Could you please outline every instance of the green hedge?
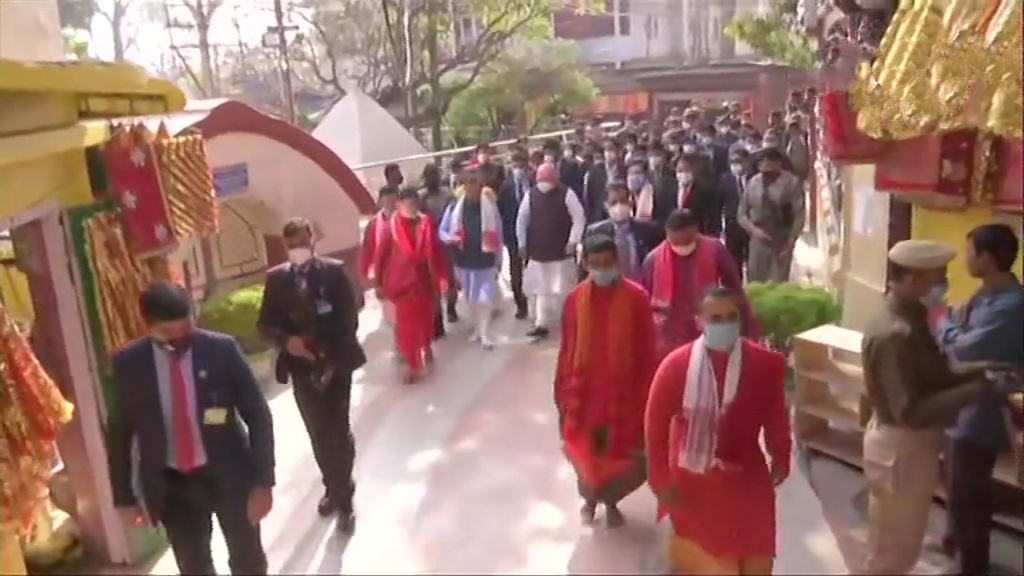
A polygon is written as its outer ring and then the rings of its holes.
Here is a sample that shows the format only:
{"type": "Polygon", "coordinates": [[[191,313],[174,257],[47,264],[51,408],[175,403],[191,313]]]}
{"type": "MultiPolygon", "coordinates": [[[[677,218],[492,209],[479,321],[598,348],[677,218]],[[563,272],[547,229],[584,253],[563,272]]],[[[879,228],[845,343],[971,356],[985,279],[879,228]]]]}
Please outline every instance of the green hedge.
{"type": "Polygon", "coordinates": [[[773,284],[751,283],[746,288],[747,294],[756,317],[761,329],[762,337],[778,350],[787,351],[791,340],[797,334],[822,325],[835,323],[840,321],[842,314],[841,306],[834,295],[822,288],[803,286],[793,283],[777,283],[773,284]]]}
{"type": "Polygon", "coordinates": [[[269,346],[259,335],[256,325],[260,306],[263,296],[263,285],[256,285],[235,290],[222,296],[216,297],[204,303],[200,308],[199,325],[203,328],[232,335],[238,339],[244,351],[250,354],[266,350],[269,346]]]}

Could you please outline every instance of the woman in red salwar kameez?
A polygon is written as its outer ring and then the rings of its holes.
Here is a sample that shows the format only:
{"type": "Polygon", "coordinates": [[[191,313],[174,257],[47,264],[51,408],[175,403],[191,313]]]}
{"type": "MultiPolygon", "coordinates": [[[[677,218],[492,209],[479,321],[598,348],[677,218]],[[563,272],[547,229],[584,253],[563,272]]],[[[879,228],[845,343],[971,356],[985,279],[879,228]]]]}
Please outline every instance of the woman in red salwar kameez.
{"type": "Polygon", "coordinates": [[[409,188],[400,191],[398,212],[389,219],[377,221],[376,225],[386,225],[387,233],[375,234],[376,241],[373,251],[373,273],[378,291],[383,299],[395,305],[395,333],[397,348],[407,367],[404,380],[408,384],[422,378],[434,358],[431,347],[435,326],[436,302],[447,289],[450,282],[445,254],[429,216],[420,212],[420,200],[417,190],[409,188]]]}
{"type": "Polygon", "coordinates": [[[555,402],[559,412],[564,453],[575,469],[582,500],[581,519],[588,524],[593,521],[598,503],[604,505],[608,527],[621,526],[625,520],[617,506],[618,502],[641,486],[646,478],[646,465],[643,456],[643,427],[644,409],[651,379],[657,366],[655,347],[655,327],[646,292],[637,284],[621,276],[616,242],[608,236],[593,236],[584,246],[589,277],[573,290],[565,304],[561,341],[554,384],[555,402]]]}
{"type": "Polygon", "coordinates": [[[740,315],[737,295],[723,287],[711,291],[701,304],[702,337],[668,355],[654,377],[646,415],[646,447],[649,464],[649,482],[659,500],[660,513],[669,515],[675,534],[669,547],[676,574],[771,574],[776,552],[776,488],[789,474],[792,443],[785,394],[786,363],[784,357],[740,336],[740,315]],[[759,441],[763,430],[770,461],[766,460],[759,441]]]}

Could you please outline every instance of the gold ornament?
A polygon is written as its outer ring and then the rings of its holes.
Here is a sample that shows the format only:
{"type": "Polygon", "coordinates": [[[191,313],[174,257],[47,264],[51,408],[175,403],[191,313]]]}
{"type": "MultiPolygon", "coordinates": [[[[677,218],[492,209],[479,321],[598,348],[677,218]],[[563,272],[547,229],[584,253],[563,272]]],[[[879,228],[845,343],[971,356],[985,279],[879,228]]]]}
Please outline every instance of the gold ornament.
{"type": "Polygon", "coordinates": [[[986,79],[991,87],[991,105],[984,123],[984,128],[998,135],[1019,140],[1024,138],[1024,128],[1022,124],[1022,54],[1022,7],[1021,0],[1004,0],[986,30],[986,38],[991,65],[986,70],[986,79]]]}

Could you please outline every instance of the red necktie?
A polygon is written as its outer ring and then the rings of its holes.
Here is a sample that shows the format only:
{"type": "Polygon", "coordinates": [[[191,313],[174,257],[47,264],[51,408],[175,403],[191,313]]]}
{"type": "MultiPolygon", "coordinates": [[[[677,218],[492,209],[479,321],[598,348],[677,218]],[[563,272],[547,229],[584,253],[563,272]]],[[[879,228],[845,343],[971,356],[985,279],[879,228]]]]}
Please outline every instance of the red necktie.
{"type": "Polygon", "coordinates": [[[181,472],[188,472],[196,468],[196,436],[192,425],[194,417],[189,400],[188,381],[184,369],[183,354],[171,353],[171,376],[173,411],[173,418],[176,453],[176,467],[181,472]]]}

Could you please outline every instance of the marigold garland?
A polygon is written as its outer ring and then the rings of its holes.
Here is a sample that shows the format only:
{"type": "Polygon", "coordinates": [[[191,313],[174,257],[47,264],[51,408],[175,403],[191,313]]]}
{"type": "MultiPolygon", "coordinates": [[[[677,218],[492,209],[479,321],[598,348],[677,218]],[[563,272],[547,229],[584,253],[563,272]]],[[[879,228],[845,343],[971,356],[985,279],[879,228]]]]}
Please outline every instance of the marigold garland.
{"type": "Polygon", "coordinates": [[[20,534],[30,534],[34,526],[35,513],[47,498],[49,481],[54,457],[54,448],[59,430],[73,416],[73,406],[66,401],[55,384],[39,363],[25,337],[21,334],[5,308],[0,304],[0,525],[13,529],[20,534]]]}

